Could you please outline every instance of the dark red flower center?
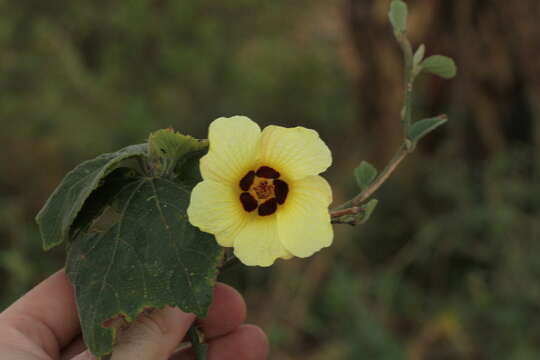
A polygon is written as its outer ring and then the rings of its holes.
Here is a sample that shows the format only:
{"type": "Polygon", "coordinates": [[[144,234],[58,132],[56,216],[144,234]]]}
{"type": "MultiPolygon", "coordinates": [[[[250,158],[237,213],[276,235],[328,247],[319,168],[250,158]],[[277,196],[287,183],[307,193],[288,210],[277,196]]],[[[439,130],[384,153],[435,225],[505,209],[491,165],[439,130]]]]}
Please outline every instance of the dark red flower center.
{"type": "Polygon", "coordinates": [[[287,197],[289,190],[288,184],[280,178],[281,174],[273,168],[266,166],[262,166],[256,171],[250,171],[238,182],[242,192],[240,196],[240,200],[245,211],[251,212],[257,209],[260,216],[265,216],[270,215],[276,212],[278,205],[283,205],[287,197]]]}

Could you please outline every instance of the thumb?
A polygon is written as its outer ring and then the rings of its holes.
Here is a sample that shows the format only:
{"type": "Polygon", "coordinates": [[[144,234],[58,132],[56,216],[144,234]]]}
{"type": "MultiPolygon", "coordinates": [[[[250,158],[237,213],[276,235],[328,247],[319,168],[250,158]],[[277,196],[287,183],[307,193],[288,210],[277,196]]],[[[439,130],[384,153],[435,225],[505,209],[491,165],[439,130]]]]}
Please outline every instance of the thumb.
{"type": "Polygon", "coordinates": [[[162,360],[167,359],[172,354],[186,334],[191,325],[195,319],[195,315],[182,312],[179,308],[167,307],[155,310],[150,313],[142,313],[127,330],[119,335],[118,341],[113,350],[112,360],[162,360]]]}
{"type": "MultiPolygon", "coordinates": [[[[155,310],[149,313],[143,313],[124,331],[119,332],[118,338],[112,354],[111,360],[165,360],[174,352],[189,329],[195,318],[193,314],[184,313],[180,309],[171,307],[155,310]]],[[[85,360],[95,359],[86,351],[72,360],[85,360]]]]}

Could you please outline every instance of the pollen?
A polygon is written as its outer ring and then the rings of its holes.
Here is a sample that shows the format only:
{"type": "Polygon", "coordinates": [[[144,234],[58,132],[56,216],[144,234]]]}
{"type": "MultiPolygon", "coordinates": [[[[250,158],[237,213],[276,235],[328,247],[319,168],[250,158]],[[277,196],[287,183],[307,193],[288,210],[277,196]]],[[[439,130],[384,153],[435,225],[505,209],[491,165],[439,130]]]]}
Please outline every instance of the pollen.
{"type": "Polygon", "coordinates": [[[240,201],[243,207],[246,212],[251,212],[257,209],[260,216],[265,216],[270,215],[276,212],[279,205],[283,205],[286,199],[289,190],[288,185],[284,180],[280,179],[281,174],[276,170],[268,166],[261,166],[256,171],[252,170],[248,171],[244,177],[239,182],[239,186],[242,191],[240,197],[240,201]]]}

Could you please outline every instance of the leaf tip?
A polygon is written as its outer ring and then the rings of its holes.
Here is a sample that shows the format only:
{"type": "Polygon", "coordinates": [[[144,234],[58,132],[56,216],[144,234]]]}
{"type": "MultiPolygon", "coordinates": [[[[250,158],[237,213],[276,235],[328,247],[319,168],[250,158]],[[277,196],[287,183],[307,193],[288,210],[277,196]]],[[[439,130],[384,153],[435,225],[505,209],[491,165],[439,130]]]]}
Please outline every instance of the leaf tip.
{"type": "Polygon", "coordinates": [[[388,16],[393,28],[394,32],[396,36],[405,32],[407,28],[408,6],[404,1],[400,0],[392,0],[389,11],[388,16]]]}
{"type": "Polygon", "coordinates": [[[355,178],[358,186],[363,190],[367,188],[375,179],[378,173],[377,169],[373,165],[366,161],[362,161],[359,165],[354,171],[355,178]]]}
{"type": "Polygon", "coordinates": [[[445,79],[450,79],[454,78],[457,74],[457,66],[455,62],[452,58],[446,56],[440,55],[434,55],[429,57],[422,61],[421,66],[422,70],[430,73],[445,79]]]}

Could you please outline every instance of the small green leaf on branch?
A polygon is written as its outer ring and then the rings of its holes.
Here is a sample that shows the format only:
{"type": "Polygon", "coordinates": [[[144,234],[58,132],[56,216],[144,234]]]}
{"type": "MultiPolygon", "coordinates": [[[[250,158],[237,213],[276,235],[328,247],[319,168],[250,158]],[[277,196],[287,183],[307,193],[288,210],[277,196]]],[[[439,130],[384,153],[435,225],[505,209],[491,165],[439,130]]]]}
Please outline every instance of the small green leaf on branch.
{"type": "Polygon", "coordinates": [[[441,77],[445,79],[450,79],[456,76],[457,72],[457,68],[455,62],[450,58],[445,56],[439,55],[434,55],[425,59],[421,64],[422,70],[433,74],[441,77]]]}
{"type": "Polygon", "coordinates": [[[425,52],[425,45],[423,44],[421,44],[416,51],[413,57],[413,66],[416,67],[417,67],[424,58],[425,52]]]}
{"type": "Polygon", "coordinates": [[[356,181],[361,190],[363,190],[370,186],[376,177],[378,173],[377,169],[372,165],[368,162],[362,161],[358,167],[354,171],[356,181]]]}
{"type": "Polygon", "coordinates": [[[440,126],[447,122],[448,119],[446,115],[439,115],[439,116],[431,118],[424,119],[417,122],[413,124],[409,130],[408,136],[410,140],[414,143],[418,142],[420,139],[440,126]]]}
{"type": "Polygon", "coordinates": [[[406,3],[401,0],[393,0],[391,4],[390,10],[388,16],[389,14],[389,19],[393,27],[394,32],[396,35],[401,34],[405,32],[407,28],[407,24],[408,8],[406,3]]]}
{"type": "Polygon", "coordinates": [[[378,204],[378,200],[376,199],[371,199],[369,202],[362,206],[363,213],[362,211],[361,216],[362,217],[358,220],[358,224],[363,224],[367,222],[371,216],[378,204]]]}
{"type": "Polygon", "coordinates": [[[354,226],[354,225],[363,224],[368,221],[371,215],[378,204],[378,200],[373,199],[360,206],[354,206],[349,208],[338,210],[331,212],[333,224],[346,224],[354,226]]]}

